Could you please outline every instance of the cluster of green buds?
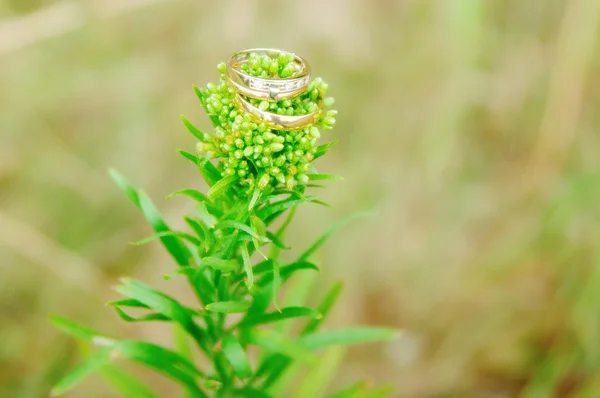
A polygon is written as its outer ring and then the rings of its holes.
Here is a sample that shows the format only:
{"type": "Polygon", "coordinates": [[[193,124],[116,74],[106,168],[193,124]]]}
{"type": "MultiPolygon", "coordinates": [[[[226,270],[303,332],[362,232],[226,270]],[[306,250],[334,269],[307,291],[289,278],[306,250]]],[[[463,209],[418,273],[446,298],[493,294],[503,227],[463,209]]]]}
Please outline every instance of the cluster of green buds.
{"type": "MultiPolygon", "coordinates": [[[[225,77],[226,67],[222,62],[217,67],[221,75],[219,85],[209,83],[205,89],[199,89],[200,99],[215,128],[214,135],[204,133],[203,140],[198,145],[199,150],[206,153],[209,158],[221,159],[219,167],[223,176],[238,176],[240,184],[251,187],[257,186],[262,189],[283,184],[290,190],[299,184],[306,184],[309,179],[307,174],[311,171],[311,163],[318,149],[317,142],[321,135],[320,128],[327,130],[333,128],[337,112],[333,110],[323,111],[314,125],[297,130],[285,131],[268,128],[265,123],[237,107],[234,99],[236,92],[227,82],[225,77]]],[[[316,112],[321,105],[318,101],[323,101],[323,107],[329,107],[334,103],[333,98],[326,96],[328,85],[320,78],[315,78],[310,82],[307,91],[293,98],[279,101],[266,101],[247,98],[250,103],[262,110],[283,115],[296,116],[316,112]]],[[[253,53],[242,67],[244,72],[250,75],[259,77],[280,78],[293,77],[297,70],[293,62],[294,54],[284,53],[275,58],[260,54],[253,53]]]]}

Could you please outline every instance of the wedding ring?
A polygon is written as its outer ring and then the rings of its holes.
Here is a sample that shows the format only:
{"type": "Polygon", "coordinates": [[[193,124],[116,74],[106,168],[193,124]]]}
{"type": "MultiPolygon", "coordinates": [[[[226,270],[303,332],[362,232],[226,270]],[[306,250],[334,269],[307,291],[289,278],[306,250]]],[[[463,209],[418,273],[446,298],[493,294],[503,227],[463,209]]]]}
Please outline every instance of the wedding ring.
{"type": "Polygon", "coordinates": [[[319,108],[318,110],[307,114],[295,116],[282,115],[262,110],[255,106],[245,99],[238,93],[234,98],[234,100],[237,106],[254,117],[258,123],[264,122],[267,127],[272,129],[285,131],[296,130],[311,126],[316,123],[317,120],[322,113],[323,107],[323,101],[321,97],[317,101],[319,108]]]}
{"type": "Polygon", "coordinates": [[[310,66],[305,60],[296,55],[293,61],[298,74],[290,78],[265,78],[252,76],[242,71],[241,65],[248,62],[251,53],[272,57],[277,56],[285,52],[281,50],[271,49],[259,49],[261,48],[241,51],[232,55],[228,60],[226,66],[226,77],[229,84],[239,93],[250,98],[265,100],[276,101],[292,98],[303,93],[307,90],[310,79],[310,66]]]}

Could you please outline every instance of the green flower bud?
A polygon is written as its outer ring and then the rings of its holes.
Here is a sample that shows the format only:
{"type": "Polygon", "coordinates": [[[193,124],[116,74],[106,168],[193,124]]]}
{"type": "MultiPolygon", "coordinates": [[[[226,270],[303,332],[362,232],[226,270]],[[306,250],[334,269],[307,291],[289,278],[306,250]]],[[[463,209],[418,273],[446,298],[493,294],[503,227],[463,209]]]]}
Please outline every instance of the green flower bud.
{"type": "Polygon", "coordinates": [[[285,155],[283,155],[278,157],[277,157],[274,163],[277,167],[280,167],[284,165],[287,159],[286,159],[285,155]]]}
{"type": "Polygon", "coordinates": [[[293,189],[296,185],[296,181],[294,177],[292,175],[288,175],[285,179],[286,188],[289,190],[293,190],[293,189]]]}
{"type": "Polygon", "coordinates": [[[269,183],[271,178],[268,174],[263,174],[259,180],[258,185],[258,186],[260,189],[264,189],[269,183]]]}
{"type": "Polygon", "coordinates": [[[269,108],[269,104],[268,102],[263,100],[264,101],[261,101],[258,107],[260,110],[265,111],[269,108]]]}
{"type": "Polygon", "coordinates": [[[296,177],[297,181],[301,184],[307,184],[309,181],[309,179],[307,175],[305,174],[300,174],[296,175],[296,177]]]}
{"type": "Polygon", "coordinates": [[[270,144],[268,148],[272,151],[274,152],[278,152],[284,149],[284,145],[276,142],[277,143],[274,143],[270,144]]]}
{"type": "Polygon", "coordinates": [[[251,156],[254,152],[254,148],[251,146],[247,146],[243,151],[243,155],[247,157],[251,156]]]}

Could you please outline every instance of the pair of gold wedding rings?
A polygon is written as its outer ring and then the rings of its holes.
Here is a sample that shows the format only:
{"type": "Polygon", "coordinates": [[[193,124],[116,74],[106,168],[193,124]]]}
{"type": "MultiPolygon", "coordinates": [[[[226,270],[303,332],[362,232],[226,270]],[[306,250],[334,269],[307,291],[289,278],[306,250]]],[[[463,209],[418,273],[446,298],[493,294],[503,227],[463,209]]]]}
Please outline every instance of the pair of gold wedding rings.
{"type": "Polygon", "coordinates": [[[266,55],[272,58],[276,58],[285,52],[281,50],[260,48],[246,50],[235,53],[228,60],[226,66],[226,80],[236,92],[235,101],[238,107],[249,113],[259,121],[264,122],[269,128],[286,131],[300,129],[313,125],[321,114],[323,106],[322,98],[317,98],[319,109],[311,113],[295,116],[283,115],[263,110],[249,102],[245,97],[268,101],[278,101],[293,98],[307,91],[310,81],[310,66],[304,59],[298,56],[294,56],[293,65],[297,72],[291,78],[267,78],[252,76],[242,71],[242,65],[248,62],[251,54],[266,55]]]}

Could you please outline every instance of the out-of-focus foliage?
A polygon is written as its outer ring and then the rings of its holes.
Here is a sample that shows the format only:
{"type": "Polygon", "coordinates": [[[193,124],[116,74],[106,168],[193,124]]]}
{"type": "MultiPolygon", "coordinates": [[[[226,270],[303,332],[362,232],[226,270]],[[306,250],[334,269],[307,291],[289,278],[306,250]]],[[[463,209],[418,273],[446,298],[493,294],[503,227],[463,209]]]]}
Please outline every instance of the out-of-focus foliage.
{"type": "MultiPolygon", "coordinates": [[[[43,23],[20,10],[15,1],[0,3],[0,385],[0,396],[43,397],[77,355],[73,343],[50,327],[47,313],[68,314],[108,333],[165,343],[170,330],[123,327],[102,303],[118,297],[109,288],[122,273],[158,283],[169,262],[156,243],[142,249],[126,245],[150,232],[111,184],[105,169],[115,166],[154,196],[193,185],[205,189],[200,179],[171,148],[194,146],[176,115],[183,113],[196,125],[209,126],[189,88],[212,79],[215,64],[235,50],[259,46],[280,47],[306,57],[330,85],[340,116],[330,138],[341,140],[319,167],[347,177],[323,195],[335,210],[314,208],[301,211],[290,242],[310,242],[312,227],[358,209],[375,208],[375,216],[338,234],[322,254],[324,280],[342,277],[349,282],[331,321],[332,325],[370,323],[393,325],[407,331],[397,343],[374,350],[355,349],[344,359],[340,387],[367,374],[392,383],[399,397],[567,396],[594,397],[600,394],[598,357],[600,269],[599,109],[599,2],[594,0],[325,1],[267,2],[130,1],[127,11],[118,0],[87,2],[44,2],[66,14],[46,12],[43,23]]],[[[156,201],[174,227],[185,210],[180,199],[156,201]]],[[[99,380],[87,379],[76,396],[111,397],[99,380]]],[[[187,294],[173,279],[167,287],[184,302],[187,294]]],[[[151,379],[158,391],[169,391],[172,385],[151,379]]]]}

